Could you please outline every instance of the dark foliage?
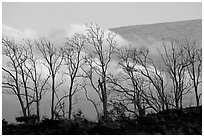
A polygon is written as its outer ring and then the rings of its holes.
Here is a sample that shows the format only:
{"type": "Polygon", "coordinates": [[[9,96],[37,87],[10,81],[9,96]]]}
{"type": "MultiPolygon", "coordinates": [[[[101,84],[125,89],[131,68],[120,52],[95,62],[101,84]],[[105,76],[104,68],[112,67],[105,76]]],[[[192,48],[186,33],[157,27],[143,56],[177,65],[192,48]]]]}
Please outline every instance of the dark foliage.
{"type": "Polygon", "coordinates": [[[193,108],[188,108],[181,110],[182,109],[172,110],[168,110],[160,112],[156,114],[147,114],[146,116],[140,117],[136,119],[131,119],[127,117],[121,117],[113,121],[103,122],[98,123],[89,121],[83,118],[81,114],[77,112],[74,120],[55,120],[45,119],[39,123],[27,124],[11,125],[3,124],[3,135],[10,134],[16,134],[20,135],[23,134],[32,135],[34,134],[39,135],[43,134],[44,135],[99,135],[119,135],[150,134],[172,134],[177,135],[181,134],[194,135],[202,135],[202,107],[191,107],[193,108]]]}
{"type": "Polygon", "coordinates": [[[33,115],[29,116],[25,116],[17,117],[15,118],[17,122],[24,123],[35,123],[37,121],[38,117],[37,115],[33,115]]]}
{"type": "Polygon", "coordinates": [[[2,121],[2,126],[6,126],[8,123],[4,118],[2,121]]]}
{"type": "Polygon", "coordinates": [[[202,132],[202,107],[194,107],[192,108],[181,109],[173,110],[168,110],[160,112],[156,114],[150,114],[144,117],[140,117],[137,119],[138,125],[140,125],[139,131],[142,131],[147,132],[151,134],[157,133],[162,134],[201,134],[202,132]]]}
{"type": "Polygon", "coordinates": [[[58,126],[60,122],[59,120],[54,120],[46,118],[47,119],[42,120],[42,126],[47,127],[51,127],[58,126]]]}

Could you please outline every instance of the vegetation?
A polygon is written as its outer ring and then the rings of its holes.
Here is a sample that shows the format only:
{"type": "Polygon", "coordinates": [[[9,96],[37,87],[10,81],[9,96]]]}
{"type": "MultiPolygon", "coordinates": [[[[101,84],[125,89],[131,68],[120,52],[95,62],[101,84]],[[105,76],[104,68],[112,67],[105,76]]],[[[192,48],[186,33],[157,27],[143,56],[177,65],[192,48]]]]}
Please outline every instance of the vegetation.
{"type": "Polygon", "coordinates": [[[163,38],[160,47],[155,49],[157,56],[156,58],[148,48],[136,48],[131,45],[121,47],[115,39],[117,35],[111,32],[107,32],[103,30],[95,24],[88,24],[87,29],[85,34],[75,34],[67,40],[64,46],[58,47],[48,40],[44,38],[34,41],[27,40],[21,43],[17,43],[13,40],[6,38],[2,38],[3,51],[3,55],[9,61],[2,67],[3,73],[3,93],[15,95],[20,103],[22,115],[15,118],[21,124],[17,125],[8,125],[4,119],[3,123],[3,134],[201,134],[201,112],[200,99],[202,95],[200,90],[202,81],[201,77],[202,69],[202,49],[195,41],[188,39],[181,41],[167,38],[163,38]],[[82,110],[73,113],[73,107],[79,101],[77,97],[80,93],[84,93],[84,98],[91,102],[96,111],[98,122],[91,122],[85,119],[82,110]],[[50,119],[42,119],[40,115],[40,107],[41,101],[46,92],[50,92],[51,96],[50,119]],[[194,93],[195,96],[196,108],[183,109],[185,96],[190,93],[194,93]],[[68,85],[65,92],[60,91],[59,86],[68,85]],[[113,72],[112,65],[116,62],[117,66],[117,71],[113,72]],[[48,73],[40,69],[44,66],[48,73]],[[31,108],[35,108],[32,113],[31,108]]]}
{"type": "Polygon", "coordinates": [[[170,134],[177,135],[183,134],[192,135],[202,135],[202,107],[194,107],[192,108],[181,109],[173,110],[167,110],[160,112],[156,114],[147,114],[149,115],[139,117],[135,119],[131,119],[127,117],[120,118],[116,120],[109,121],[105,123],[97,122],[92,122],[87,120],[83,118],[78,118],[81,116],[81,112],[77,113],[74,120],[56,120],[46,119],[39,123],[35,123],[15,125],[11,125],[3,124],[3,135],[21,134],[34,135],[131,135],[135,134],[142,135],[140,134],[153,135],[159,134],[164,135],[172,135],[170,134]]]}

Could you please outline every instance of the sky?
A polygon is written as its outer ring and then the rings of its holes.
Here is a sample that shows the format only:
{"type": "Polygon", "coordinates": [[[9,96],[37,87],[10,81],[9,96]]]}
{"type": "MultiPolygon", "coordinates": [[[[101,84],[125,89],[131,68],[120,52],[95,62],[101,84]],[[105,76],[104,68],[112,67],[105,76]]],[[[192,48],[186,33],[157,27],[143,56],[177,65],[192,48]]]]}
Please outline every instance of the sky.
{"type": "Polygon", "coordinates": [[[75,3],[67,2],[58,3],[54,2],[50,3],[43,2],[37,3],[5,3],[5,1],[2,5],[2,24],[18,30],[23,31],[27,29],[33,30],[39,34],[44,35],[49,32],[56,29],[63,29],[68,28],[72,25],[76,24],[83,25],[86,23],[94,22],[104,28],[111,28],[125,26],[143,24],[149,24],[163,22],[169,22],[182,20],[186,20],[199,19],[202,17],[201,12],[202,8],[202,3],[183,3],[173,3],[163,2],[165,3],[153,2],[154,3],[147,2],[143,3],[133,2],[122,3],[122,2],[115,3],[107,2],[109,3],[101,2],[103,3],[95,2],[97,3],[86,2],[82,3],[82,2],[75,3]]]}
{"type": "MultiPolygon", "coordinates": [[[[47,36],[59,42],[64,37],[75,32],[80,32],[84,30],[84,24],[92,22],[96,23],[101,27],[105,29],[124,26],[144,24],[149,24],[165,22],[171,22],[185,20],[202,19],[202,3],[148,3],[136,3],[138,2],[130,3],[90,3],[91,2],[83,3],[70,3],[72,2],[62,3],[15,3],[11,2],[7,3],[3,2],[2,5],[2,34],[4,35],[11,36],[20,40],[23,38],[29,38],[34,39],[39,36],[47,36]]],[[[2,115],[7,120],[14,121],[10,119],[19,115],[19,110],[16,106],[17,100],[15,96],[3,95],[2,115]]],[[[42,107],[42,112],[44,116],[49,110],[46,105],[42,107]]],[[[86,104],[82,101],[81,105],[86,104]]],[[[47,96],[44,100],[48,99],[47,96]]],[[[5,62],[3,59],[3,65],[5,62]]],[[[86,111],[90,111],[89,109],[86,111]]]]}

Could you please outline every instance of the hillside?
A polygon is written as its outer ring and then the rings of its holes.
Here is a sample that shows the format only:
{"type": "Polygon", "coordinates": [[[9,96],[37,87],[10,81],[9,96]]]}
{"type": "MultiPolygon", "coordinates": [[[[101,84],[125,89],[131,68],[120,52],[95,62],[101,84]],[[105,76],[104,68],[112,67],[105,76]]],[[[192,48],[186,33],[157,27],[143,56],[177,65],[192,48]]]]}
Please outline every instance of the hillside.
{"type": "Polygon", "coordinates": [[[181,40],[187,37],[189,37],[193,40],[197,41],[197,42],[201,43],[202,37],[202,20],[200,19],[196,20],[180,21],[174,22],[162,23],[154,24],[142,25],[130,26],[115,28],[111,28],[110,30],[120,35],[124,38],[137,45],[144,46],[149,46],[154,43],[161,40],[161,36],[163,36],[167,38],[174,38],[181,40]]]}
{"type": "Polygon", "coordinates": [[[194,107],[186,108],[182,110],[181,109],[175,110],[168,110],[160,112],[156,114],[148,114],[143,117],[139,117],[136,119],[130,119],[126,117],[123,117],[119,119],[114,121],[110,121],[106,123],[99,123],[83,120],[78,121],[76,120],[72,121],[62,120],[44,120],[40,123],[27,124],[11,125],[13,124],[8,125],[4,120],[3,124],[2,133],[4,135],[10,135],[14,134],[19,135],[51,135],[49,134],[56,135],[114,135],[138,135],[136,134],[142,135],[144,134],[147,135],[202,135],[202,106],[198,107],[194,107]]]}

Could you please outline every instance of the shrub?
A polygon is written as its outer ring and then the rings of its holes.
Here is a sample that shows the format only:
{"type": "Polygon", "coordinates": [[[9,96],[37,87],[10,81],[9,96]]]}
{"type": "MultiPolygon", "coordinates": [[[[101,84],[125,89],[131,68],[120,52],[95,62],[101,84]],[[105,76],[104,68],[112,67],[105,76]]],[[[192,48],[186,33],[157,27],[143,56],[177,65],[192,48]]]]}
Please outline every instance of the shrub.
{"type": "Polygon", "coordinates": [[[5,126],[9,123],[4,119],[2,121],[2,125],[5,126]]]}
{"type": "Polygon", "coordinates": [[[15,118],[17,122],[24,123],[36,123],[36,122],[38,118],[38,116],[36,115],[32,115],[30,116],[25,116],[17,117],[15,118]]]}
{"type": "Polygon", "coordinates": [[[83,110],[78,109],[80,110],[76,110],[78,111],[74,112],[73,117],[74,121],[78,121],[77,122],[85,120],[85,117],[82,111],[83,110]]]}

